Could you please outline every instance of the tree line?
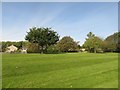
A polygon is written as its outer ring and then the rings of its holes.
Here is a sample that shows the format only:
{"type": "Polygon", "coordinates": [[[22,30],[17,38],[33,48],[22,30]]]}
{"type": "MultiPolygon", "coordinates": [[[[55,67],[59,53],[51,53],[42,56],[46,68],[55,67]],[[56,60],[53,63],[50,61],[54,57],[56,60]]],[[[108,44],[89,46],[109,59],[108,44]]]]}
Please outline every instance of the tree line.
{"type": "Polygon", "coordinates": [[[40,28],[34,27],[29,29],[31,30],[26,34],[25,39],[26,41],[13,42],[9,41],[5,42],[2,42],[2,52],[4,52],[8,46],[13,45],[17,47],[18,47],[19,50],[17,51],[19,52],[20,49],[24,47],[28,49],[28,53],[55,53],[72,52],[78,52],[81,50],[79,49],[85,48],[85,50],[91,53],[108,52],[120,52],[120,39],[119,41],[120,36],[120,32],[117,32],[112,35],[109,36],[105,39],[104,40],[97,36],[91,32],[88,33],[87,36],[86,40],[82,46],[79,45],[79,42],[75,41],[74,39],[69,36],[64,36],[61,40],[59,34],[53,30],[51,29],[53,28],[46,28],[42,27],[40,28]]]}

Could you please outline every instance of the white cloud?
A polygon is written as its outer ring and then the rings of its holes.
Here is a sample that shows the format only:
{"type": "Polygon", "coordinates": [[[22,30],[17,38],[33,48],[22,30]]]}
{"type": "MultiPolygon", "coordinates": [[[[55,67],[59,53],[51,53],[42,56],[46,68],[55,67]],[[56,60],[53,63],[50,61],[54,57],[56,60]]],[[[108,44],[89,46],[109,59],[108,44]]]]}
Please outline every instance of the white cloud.
{"type": "Polygon", "coordinates": [[[56,9],[52,10],[48,10],[44,11],[44,9],[39,11],[34,15],[36,16],[32,16],[34,17],[29,21],[30,22],[26,25],[31,26],[42,26],[42,27],[48,24],[48,23],[52,23],[53,20],[65,10],[69,7],[67,5],[66,7],[62,7],[57,9],[56,11],[56,9]]]}

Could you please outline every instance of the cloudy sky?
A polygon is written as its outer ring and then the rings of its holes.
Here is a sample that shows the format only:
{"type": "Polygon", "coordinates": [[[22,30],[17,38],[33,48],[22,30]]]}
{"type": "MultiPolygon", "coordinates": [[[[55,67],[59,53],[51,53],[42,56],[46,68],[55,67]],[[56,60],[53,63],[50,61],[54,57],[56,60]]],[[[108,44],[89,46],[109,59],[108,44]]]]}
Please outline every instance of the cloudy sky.
{"type": "Polygon", "coordinates": [[[17,41],[24,40],[24,38],[26,34],[27,31],[29,31],[29,28],[36,26],[37,27],[52,27],[53,30],[57,31],[61,38],[64,36],[71,36],[74,40],[79,41],[80,41],[81,46],[84,43],[87,33],[91,31],[96,35],[102,38],[106,38],[109,35],[113,34],[113,33],[118,31],[118,3],[116,2],[95,2],[78,2],[80,3],[72,2],[73,3],[67,2],[55,2],[30,2],[15,2],[3,2],[2,5],[2,24],[3,32],[2,36],[3,36],[2,40],[5,41],[17,41]]]}

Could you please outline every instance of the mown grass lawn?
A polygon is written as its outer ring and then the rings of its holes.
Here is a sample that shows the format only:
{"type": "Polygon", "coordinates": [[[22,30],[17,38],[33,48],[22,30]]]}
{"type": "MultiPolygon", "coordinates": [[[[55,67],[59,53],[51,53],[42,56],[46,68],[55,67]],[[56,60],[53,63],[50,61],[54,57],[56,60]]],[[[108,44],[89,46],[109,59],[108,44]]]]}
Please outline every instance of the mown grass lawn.
{"type": "Polygon", "coordinates": [[[3,73],[2,71],[3,77],[3,84],[2,82],[3,88],[117,88],[118,86],[118,54],[116,53],[105,53],[101,54],[85,53],[70,53],[68,54],[3,54],[2,66],[3,73]]]}

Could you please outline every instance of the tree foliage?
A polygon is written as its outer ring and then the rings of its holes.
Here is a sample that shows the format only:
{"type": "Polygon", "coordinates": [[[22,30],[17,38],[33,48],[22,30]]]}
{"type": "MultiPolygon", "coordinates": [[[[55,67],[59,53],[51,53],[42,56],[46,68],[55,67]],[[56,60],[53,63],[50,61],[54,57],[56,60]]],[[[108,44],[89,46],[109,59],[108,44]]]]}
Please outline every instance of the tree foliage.
{"type": "Polygon", "coordinates": [[[25,47],[25,43],[27,43],[22,41],[14,42],[8,41],[4,42],[3,40],[2,45],[2,52],[6,51],[6,48],[11,45],[13,45],[17,47],[19,49],[21,49],[24,45],[25,47]]]}
{"type": "Polygon", "coordinates": [[[43,54],[43,51],[46,51],[47,50],[47,46],[53,45],[54,44],[59,40],[59,36],[58,36],[57,32],[54,31],[50,28],[39,28],[33,27],[32,29],[31,27],[29,33],[28,31],[26,36],[25,39],[26,40],[30,41],[29,42],[38,44],[40,50],[43,54]]]}
{"type": "Polygon", "coordinates": [[[29,53],[39,53],[39,48],[38,44],[34,43],[32,43],[28,42],[26,46],[28,54],[29,53]]]}
{"type": "Polygon", "coordinates": [[[117,32],[107,37],[104,41],[104,47],[105,51],[120,51],[120,32],[117,32]]]}
{"type": "Polygon", "coordinates": [[[50,45],[48,48],[46,53],[51,54],[57,54],[61,52],[58,50],[56,43],[55,45],[50,45]]]}
{"type": "Polygon", "coordinates": [[[88,48],[86,49],[90,52],[95,52],[96,53],[98,49],[101,49],[103,45],[103,43],[102,39],[101,39],[93,34],[91,33],[93,32],[89,32],[87,35],[88,37],[85,42],[83,46],[86,48],[88,48]]]}
{"type": "Polygon", "coordinates": [[[50,28],[40,28],[32,27],[34,28],[30,28],[30,30],[27,34],[25,38],[25,39],[29,41],[23,41],[13,42],[9,41],[5,42],[3,41],[1,46],[2,48],[2,52],[6,51],[6,47],[11,46],[9,45],[13,45],[17,47],[18,47],[19,51],[20,50],[23,48],[27,48],[28,53],[36,53],[41,52],[48,53],[52,53],[69,52],[74,52],[79,50],[77,49],[83,48],[87,48],[85,49],[89,51],[90,52],[97,52],[99,50],[104,50],[104,52],[120,52],[120,32],[117,32],[107,37],[104,41],[100,38],[96,36],[91,32],[88,33],[87,36],[86,40],[83,45],[83,46],[78,45],[78,42],[74,41],[70,36],[67,36],[63,37],[58,43],[59,37],[59,35],[54,31],[50,28]]]}
{"type": "Polygon", "coordinates": [[[58,49],[62,52],[72,52],[77,51],[78,46],[77,43],[78,42],[75,42],[70,36],[66,36],[62,38],[57,44],[58,49]]]}
{"type": "Polygon", "coordinates": [[[91,38],[95,36],[92,32],[89,32],[87,35],[88,38],[91,38]]]}

